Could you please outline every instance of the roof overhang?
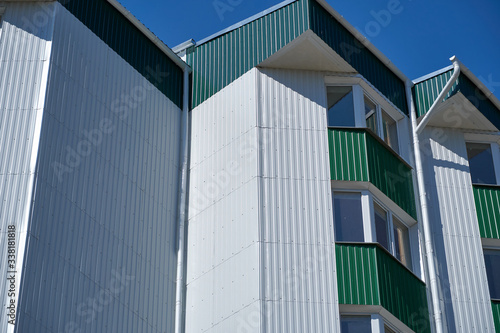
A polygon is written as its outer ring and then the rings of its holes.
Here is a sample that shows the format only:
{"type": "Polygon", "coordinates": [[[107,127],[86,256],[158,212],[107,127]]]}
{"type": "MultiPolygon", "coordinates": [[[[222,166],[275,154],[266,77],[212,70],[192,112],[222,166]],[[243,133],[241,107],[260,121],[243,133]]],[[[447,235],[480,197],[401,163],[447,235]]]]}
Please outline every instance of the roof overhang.
{"type": "MultiPolygon", "coordinates": [[[[471,130],[476,130],[496,132],[500,131],[500,130],[491,123],[461,92],[458,92],[437,106],[436,112],[428,124],[430,126],[445,128],[449,128],[471,130]]],[[[423,116],[418,119],[423,119],[423,116]]]]}
{"type": "Polygon", "coordinates": [[[262,62],[259,66],[264,67],[287,69],[323,71],[355,74],[356,70],[338,54],[333,50],[319,37],[312,31],[312,30],[308,30],[287,45],[262,62]]]}

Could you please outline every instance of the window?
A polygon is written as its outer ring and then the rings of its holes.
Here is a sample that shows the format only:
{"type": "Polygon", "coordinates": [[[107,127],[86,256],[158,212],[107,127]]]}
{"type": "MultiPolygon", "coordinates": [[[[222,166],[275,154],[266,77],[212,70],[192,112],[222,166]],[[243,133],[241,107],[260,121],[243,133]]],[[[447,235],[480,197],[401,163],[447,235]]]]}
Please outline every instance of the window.
{"type": "Polygon", "coordinates": [[[389,240],[388,225],[387,212],[378,205],[379,204],[374,203],[375,217],[376,241],[381,245],[387,250],[390,251],[389,244],[389,240]]]}
{"type": "Polygon", "coordinates": [[[397,122],[383,109],[378,105],[372,102],[373,101],[366,96],[364,98],[365,113],[366,123],[366,127],[370,129],[384,141],[388,145],[395,151],[399,154],[399,146],[398,133],[397,122]]]}
{"type": "Polygon", "coordinates": [[[500,300],[500,278],[498,278],[500,275],[500,250],[484,249],[484,255],[487,274],[488,282],[490,293],[491,298],[496,300],[500,300]]]}
{"type": "Polygon", "coordinates": [[[480,143],[475,143],[468,142],[466,145],[472,183],[481,184],[497,184],[494,164],[493,160],[492,148],[490,144],[480,143]]]}
{"type": "Polygon", "coordinates": [[[335,234],[336,241],[360,242],[364,242],[363,224],[363,220],[361,204],[361,193],[351,193],[335,192],[334,196],[334,200],[335,234]]]}
{"type": "Polygon", "coordinates": [[[393,220],[394,246],[394,256],[404,265],[411,270],[410,240],[408,228],[397,218],[393,215],[393,220]]]}
{"type": "Polygon", "coordinates": [[[354,101],[353,96],[353,90],[351,86],[340,86],[336,87],[327,87],[327,97],[328,109],[327,118],[328,126],[351,127],[355,127],[354,101]]]}
{"type": "Polygon", "coordinates": [[[370,129],[376,134],[378,133],[377,126],[378,121],[377,116],[377,108],[375,104],[371,102],[368,98],[365,97],[364,101],[365,111],[366,127],[370,129]]]}
{"type": "Polygon", "coordinates": [[[374,197],[372,193],[368,191],[333,191],[333,200],[335,239],[338,242],[377,242],[397,259],[406,267],[412,271],[412,266],[410,232],[410,228],[394,213],[374,197]]]}
{"type": "Polygon", "coordinates": [[[396,121],[392,118],[382,109],[382,135],[384,141],[394,150],[399,154],[399,143],[398,136],[397,125],[396,121]]]}
{"type": "Polygon", "coordinates": [[[371,332],[371,316],[341,316],[341,333],[364,333],[371,332]]]}

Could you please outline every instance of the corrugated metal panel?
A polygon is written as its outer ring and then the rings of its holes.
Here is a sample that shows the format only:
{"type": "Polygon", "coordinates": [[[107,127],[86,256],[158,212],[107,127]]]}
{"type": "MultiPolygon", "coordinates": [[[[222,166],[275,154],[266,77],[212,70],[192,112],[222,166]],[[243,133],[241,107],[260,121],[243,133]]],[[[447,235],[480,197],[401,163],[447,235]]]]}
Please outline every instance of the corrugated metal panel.
{"type": "Polygon", "coordinates": [[[380,305],[380,292],[378,284],[377,266],[375,250],[376,246],[365,244],[354,245],[338,244],[336,246],[338,288],[340,304],[380,305]]]}
{"type": "Polygon", "coordinates": [[[377,139],[369,132],[366,133],[366,141],[368,160],[369,177],[371,182],[398,205],[406,211],[413,218],[417,219],[415,197],[414,198],[413,178],[410,166],[404,163],[387,147],[377,139]]]}
{"type": "Polygon", "coordinates": [[[8,323],[5,308],[12,299],[19,305],[19,294],[31,201],[33,197],[38,149],[39,133],[44,106],[45,86],[48,74],[48,61],[50,57],[50,41],[53,33],[54,11],[54,4],[40,4],[36,6],[24,3],[7,3],[5,12],[2,16],[0,47],[0,252],[2,256],[0,260],[0,276],[6,279],[9,271],[16,271],[16,297],[12,298],[8,294],[9,290],[5,279],[0,290],[0,303],[3,310],[0,319],[0,332],[7,332],[8,323]],[[16,226],[16,269],[11,269],[7,266],[8,242],[7,232],[10,225],[16,226]],[[41,11],[44,15],[45,20],[43,26],[32,26],[31,19],[41,11]]]}
{"type": "Polygon", "coordinates": [[[87,332],[157,332],[173,331],[175,299],[177,198],[179,171],[181,112],[177,106],[58,3],[48,86],[37,166],[36,192],[31,209],[29,237],[18,312],[19,332],[59,332],[78,329],[87,332]],[[55,162],[66,166],[63,174],[57,175],[55,162]],[[130,97],[126,103],[123,99],[124,95],[130,97]],[[98,306],[92,308],[93,300],[98,306]]]}
{"type": "Polygon", "coordinates": [[[500,302],[496,301],[492,301],[492,307],[494,320],[496,331],[494,332],[499,333],[500,333],[500,302]]]}
{"type": "Polygon", "coordinates": [[[323,76],[316,72],[264,69],[259,69],[257,82],[259,159],[259,226],[261,246],[261,272],[260,276],[261,290],[262,325],[261,332],[336,332],[340,331],[336,281],[334,236],[330,181],[326,113],[326,95],[323,76]]]}
{"type": "Polygon", "coordinates": [[[310,28],[327,44],[336,52],[341,56],[378,89],[402,111],[408,114],[405,90],[405,82],[401,81],[398,77],[373,54],[366,48],[344,27],[329,13],[319,4],[315,0],[310,0],[310,28]]]}
{"type": "Polygon", "coordinates": [[[126,18],[106,0],[57,0],[61,3],[76,17],[143,76],[162,92],[180,108],[182,108],[182,103],[183,85],[178,83],[183,81],[183,71],[151,41],[146,37],[126,18]]]}
{"type": "Polygon", "coordinates": [[[256,71],[252,70],[237,79],[211,98],[202,103],[191,112],[191,164],[187,255],[186,332],[219,332],[258,331],[260,326],[259,279],[260,266],[259,257],[257,155],[258,144],[255,83],[256,71]]]}
{"type": "Polygon", "coordinates": [[[196,107],[211,96],[257,65],[306,31],[309,27],[308,6],[308,0],[299,0],[217,38],[187,51],[187,63],[193,68],[193,89],[192,106],[196,107]]]}
{"type": "Polygon", "coordinates": [[[430,332],[430,324],[428,316],[428,309],[425,284],[416,277],[392,256],[376,244],[343,244],[336,244],[339,303],[344,304],[371,305],[381,305],[409,327],[416,332],[430,332]]]}
{"type": "Polygon", "coordinates": [[[330,128],[328,132],[330,155],[330,167],[332,180],[356,181],[368,181],[372,183],[399,206],[416,219],[416,205],[414,195],[411,168],[399,158],[387,147],[365,129],[355,128],[330,128]]]}
{"type": "MultiPolygon", "coordinates": [[[[442,91],[448,81],[452,76],[454,70],[450,70],[427,80],[419,83],[414,86],[413,90],[415,105],[418,117],[424,115],[430,108],[439,95],[442,91]]],[[[458,81],[452,87],[450,91],[445,98],[446,99],[454,95],[456,92],[458,81]]]]}
{"type": "Polygon", "coordinates": [[[458,131],[443,129],[438,129],[429,127],[422,134],[421,138],[423,161],[433,237],[438,268],[438,276],[441,286],[441,301],[445,310],[447,331],[480,332],[493,332],[493,320],[490,309],[490,298],[477,217],[475,210],[474,197],[468,165],[467,153],[463,134],[458,131]]]}
{"type": "Polygon", "coordinates": [[[365,130],[361,129],[330,129],[328,133],[330,156],[330,162],[331,180],[360,181],[369,181],[369,177],[365,135],[365,130]]]}
{"type": "MultiPolygon", "coordinates": [[[[449,92],[445,98],[445,100],[459,92],[460,92],[491,122],[498,128],[500,128],[500,112],[490,100],[484,94],[481,90],[477,88],[471,80],[465,75],[461,73],[449,92]]],[[[414,86],[413,91],[417,114],[419,117],[425,114],[429,109],[443,89],[447,82],[451,77],[453,73],[453,69],[421,82],[414,86]]]]}
{"type": "Polygon", "coordinates": [[[474,185],[474,197],[475,201],[480,233],[482,238],[491,238],[500,239],[500,187],[474,185]]]}

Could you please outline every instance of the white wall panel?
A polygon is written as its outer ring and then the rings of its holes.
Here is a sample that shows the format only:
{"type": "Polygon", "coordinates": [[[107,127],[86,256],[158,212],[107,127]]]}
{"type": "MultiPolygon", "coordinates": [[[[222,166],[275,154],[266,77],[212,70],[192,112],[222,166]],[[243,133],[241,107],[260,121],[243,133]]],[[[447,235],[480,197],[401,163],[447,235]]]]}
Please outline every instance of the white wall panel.
{"type": "Polygon", "coordinates": [[[262,332],[340,332],[335,257],[335,251],[329,167],[329,156],[327,136],[326,93],[323,74],[318,72],[260,69],[258,78],[259,110],[259,197],[260,201],[259,222],[261,229],[261,280],[262,332]]]}
{"type": "Polygon", "coordinates": [[[255,96],[255,81],[256,69],[250,71],[196,108],[191,113],[192,138],[191,147],[191,162],[187,256],[186,333],[199,332],[241,332],[248,329],[239,327],[248,320],[247,315],[257,316],[257,322],[260,323],[260,310],[256,315],[251,305],[258,306],[259,292],[259,232],[258,215],[259,205],[257,171],[257,138],[255,96]]]}
{"type": "MultiPolygon", "coordinates": [[[[56,14],[47,93],[41,130],[36,183],[29,223],[30,227],[18,313],[20,325],[16,329],[20,332],[63,332],[67,331],[104,332],[169,332],[173,330],[175,299],[177,198],[179,171],[181,110],[56,1],[56,14]],[[64,165],[62,175],[55,170],[55,164],[64,165]],[[132,103],[123,103],[125,96],[132,97],[132,103]],[[107,124],[108,131],[103,131],[103,121],[107,124]],[[92,141],[87,135],[93,133],[92,141]]],[[[19,116],[16,121],[32,124],[19,116]]],[[[31,78],[28,84],[35,85],[31,78]]]]}
{"type": "Polygon", "coordinates": [[[495,332],[494,326],[478,223],[476,214],[471,180],[464,137],[462,133],[457,131],[430,127],[423,132],[422,138],[426,186],[428,190],[428,196],[433,234],[438,265],[438,273],[441,284],[441,300],[445,306],[446,320],[449,331],[458,332],[495,332]]]}
{"type": "MultiPolygon", "coordinates": [[[[14,225],[17,231],[16,236],[16,295],[14,299],[19,304],[19,292],[27,233],[28,220],[35,179],[36,162],[41,122],[44,105],[45,92],[54,23],[54,4],[45,3],[35,5],[16,3],[7,3],[2,18],[0,41],[0,252],[3,256],[0,260],[0,275],[5,279],[9,270],[7,266],[7,231],[9,225],[14,225]],[[41,11],[45,20],[43,26],[32,26],[32,18],[41,11]]],[[[7,317],[4,310],[0,319],[0,331],[6,332],[15,328],[7,323],[7,317]]],[[[0,288],[0,302],[3,310],[11,299],[7,294],[8,288],[0,288]]],[[[26,324],[33,328],[32,322],[26,324]]]]}

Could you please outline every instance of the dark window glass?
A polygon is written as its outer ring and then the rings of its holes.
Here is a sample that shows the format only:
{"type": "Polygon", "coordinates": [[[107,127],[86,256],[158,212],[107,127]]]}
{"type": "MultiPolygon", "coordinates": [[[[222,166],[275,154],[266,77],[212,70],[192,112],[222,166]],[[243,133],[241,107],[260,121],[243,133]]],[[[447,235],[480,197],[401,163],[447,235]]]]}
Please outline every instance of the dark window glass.
{"type": "Polygon", "coordinates": [[[371,332],[371,316],[341,316],[341,333],[367,333],[371,332]]]}
{"type": "Polygon", "coordinates": [[[477,143],[468,143],[466,144],[472,183],[481,184],[496,184],[496,177],[494,169],[493,158],[492,154],[491,145],[487,144],[477,143]]]}
{"type": "Polygon", "coordinates": [[[336,241],[357,242],[364,242],[363,222],[361,203],[361,193],[344,193],[336,192],[334,195],[334,199],[335,237],[336,241]]]}
{"type": "Polygon", "coordinates": [[[398,153],[399,153],[399,145],[398,140],[397,125],[396,121],[389,116],[384,110],[382,110],[383,128],[383,132],[384,140],[392,149],[398,153]]]}
{"type": "Polygon", "coordinates": [[[397,333],[389,327],[390,326],[384,325],[384,329],[385,333],[397,333]]]}
{"type": "Polygon", "coordinates": [[[408,228],[393,215],[394,246],[395,250],[395,256],[402,264],[411,269],[411,261],[410,248],[409,233],[408,228]]]}
{"type": "Polygon", "coordinates": [[[328,126],[334,126],[355,127],[354,108],[352,87],[348,86],[341,86],[337,87],[327,87],[327,95],[328,111],[327,116],[328,126]]]}
{"type": "Polygon", "coordinates": [[[390,252],[389,245],[389,237],[387,223],[387,212],[378,205],[374,203],[375,213],[375,223],[377,242],[390,252]]]}
{"type": "Polygon", "coordinates": [[[485,263],[486,267],[488,282],[490,293],[492,299],[500,300],[500,250],[484,250],[485,263]]]}
{"type": "Polygon", "coordinates": [[[377,128],[377,120],[376,105],[370,101],[370,100],[365,97],[364,102],[365,107],[365,111],[366,127],[372,130],[375,134],[379,135],[377,128]]]}

